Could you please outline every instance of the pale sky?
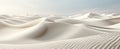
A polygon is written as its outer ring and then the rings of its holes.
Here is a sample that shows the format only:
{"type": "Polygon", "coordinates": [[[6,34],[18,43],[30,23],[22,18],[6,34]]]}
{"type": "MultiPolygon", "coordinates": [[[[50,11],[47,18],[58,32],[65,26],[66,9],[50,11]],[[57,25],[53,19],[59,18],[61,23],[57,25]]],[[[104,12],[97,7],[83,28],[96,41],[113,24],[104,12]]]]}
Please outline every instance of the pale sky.
{"type": "Polygon", "coordinates": [[[42,15],[46,14],[47,15],[52,14],[65,15],[74,14],[79,11],[87,9],[92,9],[96,8],[103,9],[120,9],[120,0],[0,0],[0,14],[44,14],[42,15]]]}

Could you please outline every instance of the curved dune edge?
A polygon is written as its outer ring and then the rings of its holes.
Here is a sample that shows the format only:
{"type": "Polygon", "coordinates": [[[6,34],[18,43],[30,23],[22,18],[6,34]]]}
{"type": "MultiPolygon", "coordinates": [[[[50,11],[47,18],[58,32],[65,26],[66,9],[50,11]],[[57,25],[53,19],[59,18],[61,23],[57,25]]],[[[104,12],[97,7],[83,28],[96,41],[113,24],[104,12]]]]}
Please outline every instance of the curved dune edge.
{"type": "Polygon", "coordinates": [[[23,48],[27,48],[31,49],[34,48],[38,49],[43,48],[50,49],[54,48],[71,49],[104,49],[110,49],[108,48],[119,49],[120,47],[119,37],[120,35],[120,27],[119,29],[120,23],[120,15],[115,16],[113,15],[109,16],[104,14],[105,15],[101,14],[92,13],[88,13],[81,16],[74,16],[74,15],[70,17],[60,17],[56,16],[46,17],[27,17],[12,17],[6,16],[8,17],[0,16],[0,20],[3,20],[1,21],[0,22],[0,48],[16,48],[14,49],[23,48]]]}

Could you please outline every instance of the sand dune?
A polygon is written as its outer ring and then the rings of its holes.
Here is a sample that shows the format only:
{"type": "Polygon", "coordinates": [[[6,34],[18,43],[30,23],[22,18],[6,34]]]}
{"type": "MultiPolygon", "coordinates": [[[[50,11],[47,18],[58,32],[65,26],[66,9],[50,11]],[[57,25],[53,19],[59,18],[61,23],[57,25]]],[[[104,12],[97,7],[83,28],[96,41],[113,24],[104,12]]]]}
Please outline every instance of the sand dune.
{"type": "Polygon", "coordinates": [[[120,24],[120,15],[118,14],[104,14],[90,13],[86,13],[88,14],[80,15],[74,15],[69,17],[57,16],[50,16],[46,17],[36,16],[35,17],[33,16],[29,17],[25,16],[15,16],[1,15],[0,18],[0,48],[5,48],[5,49],[9,48],[20,49],[20,48],[27,49],[61,49],[111,49],[120,49],[120,40],[119,42],[120,34],[119,28],[120,24]]]}

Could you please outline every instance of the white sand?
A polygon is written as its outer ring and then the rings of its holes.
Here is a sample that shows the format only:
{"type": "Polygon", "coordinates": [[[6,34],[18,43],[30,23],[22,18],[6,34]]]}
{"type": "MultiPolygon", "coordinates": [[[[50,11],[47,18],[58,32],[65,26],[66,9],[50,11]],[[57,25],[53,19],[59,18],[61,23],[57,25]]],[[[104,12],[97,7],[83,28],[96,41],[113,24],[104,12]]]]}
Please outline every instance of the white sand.
{"type": "Polygon", "coordinates": [[[0,49],[3,48],[8,49],[12,48],[17,49],[111,49],[120,49],[120,39],[119,41],[120,35],[120,15],[106,14],[86,13],[88,14],[86,14],[79,16],[74,15],[69,17],[55,16],[42,17],[36,16],[37,17],[31,16],[32,17],[22,16],[24,17],[17,16],[13,16],[1,15],[0,18],[0,49]]]}

